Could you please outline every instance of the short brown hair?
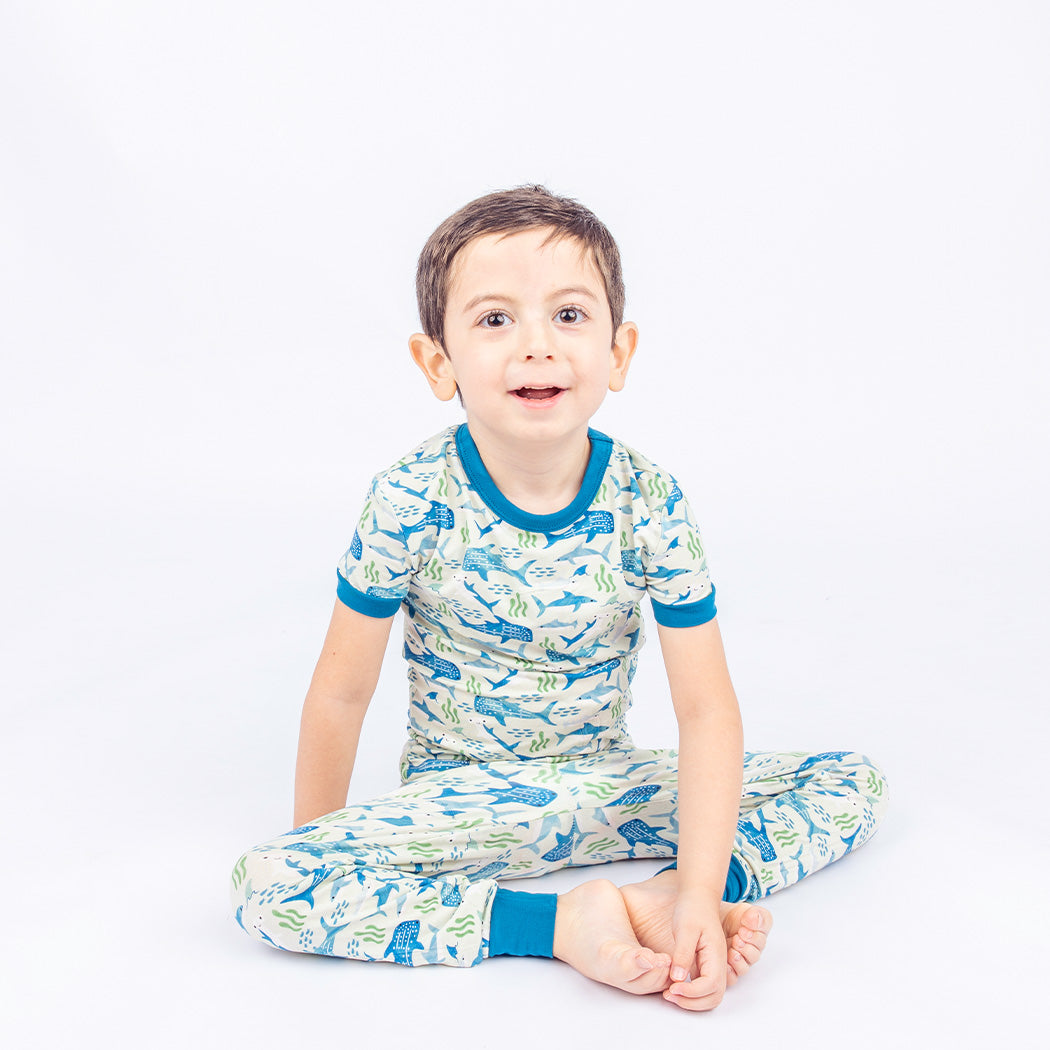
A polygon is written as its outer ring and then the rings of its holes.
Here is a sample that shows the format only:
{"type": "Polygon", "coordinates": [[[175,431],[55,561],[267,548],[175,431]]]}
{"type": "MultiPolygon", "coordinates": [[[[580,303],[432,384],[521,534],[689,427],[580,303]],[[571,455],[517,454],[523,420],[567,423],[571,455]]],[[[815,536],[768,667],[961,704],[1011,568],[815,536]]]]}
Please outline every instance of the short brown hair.
{"type": "Polygon", "coordinates": [[[603,280],[611,311],[614,336],[623,319],[625,295],[619,251],[615,241],[605,225],[588,209],[572,199],[554,195],[542,185],[528,185],[487,194],[467,204],[445,220],[429,237],[419,257],[416,278],[417,297],[421,323],[427,336],[444,346],[444,321],[452,269],[456,256],[471,240],[488,234],[507,233],[546,227],[552,227],[551,240],[566,237],[574,238],[590,251],[603,280]]]}

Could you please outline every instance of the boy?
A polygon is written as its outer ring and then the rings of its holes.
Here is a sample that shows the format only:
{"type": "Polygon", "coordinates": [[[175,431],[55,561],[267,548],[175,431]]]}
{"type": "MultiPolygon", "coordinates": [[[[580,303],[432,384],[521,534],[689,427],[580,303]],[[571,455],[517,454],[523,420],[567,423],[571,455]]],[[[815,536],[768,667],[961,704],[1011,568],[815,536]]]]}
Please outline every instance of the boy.
{"type": "Polygon", "coordinates": [[[672,477],[636,452],[588,427],[607,391],[623,388],[637,341],[637,326],[623,320],[624,293],[617,246],[604,226],[585,207],[535,186],[486,195],[450,217],[430,237],[418,263],[417,288],[423,332],[409,339],[411,354],[440,400],[459,396],[468,421],[431,438],[374,480],[350,548],[338,568],[336,610],[303,709],[296,777],[295,830],[247,853],[234,869],[234,901],[242,928],[279,948],[411,964],[473,965],[489,954],[528,954],[558,957],[593,979],[639,994],[658,992],[684,1009],[709,1010],[761,954],[771,922],[768,911],[751,903],[838,858],[873,834],[884,806],[884,780],[865,757],[849,753],[744,755],[739,710],[725,663],[704,551],[690,508],[672,477]],[[362,721],[377,680],[393,616],[402,606],[410,688],[409,737],[401,758],[402,787],[378,800],[344,808],[362,721]],[[643,627],[639,604],[646,593],[652,602],[679,730],[679,751],[638,750],[623,726],[643,627]],[[675,857],[677,862],[647,881],[621,888],[597,878],[561,895],[511,892],[494,881],[631,857],[675,857]]]}

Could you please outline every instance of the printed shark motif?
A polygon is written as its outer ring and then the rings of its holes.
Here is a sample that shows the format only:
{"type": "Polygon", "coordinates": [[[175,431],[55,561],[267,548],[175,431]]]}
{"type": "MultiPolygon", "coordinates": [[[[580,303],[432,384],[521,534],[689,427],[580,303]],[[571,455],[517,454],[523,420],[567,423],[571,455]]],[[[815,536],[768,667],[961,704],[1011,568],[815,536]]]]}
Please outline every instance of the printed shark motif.
{"type": "MultiPolygon", "coordinates": [[[[554,649],[546,648],[544,651],[549,661],[556,662],[566,662],[578,667],[582,661],[578,657],[567,653],[560,652],[554,649]]],[[[589,648],[589,653],[593,653],[599,646],[594,646],[589,648]]]]}
{"type": "Polygon", "coordinates": [[[313,873],[312,880],[309,886],[300,892],[281,900],[280,904],[286,904],[300,900],[307,904],[309,908],[313,909],[315,903],[313,893],[321,883],[332,876],[338,870],[323,866],[316,869],[313,873]]]}
{"type": "Polygon", "coordinates": [[[471,764],[466,762],[452,760],[434,759],[429,759],[417,765],[409,765],[406,771],[406,777],[408,778],[427,773],[456,769],[471,764]]]}
{"type": "Polygon", "coordinates": [[[492,546],[477,548],[468,548],[464,553],[462,566],[465,571],[474,572],[481,576],[483,580],[488,581],[488,573],[493,572],[509,576],[519,581],[525,587],[530,586],[527,576],[527,570],[535,564],[535,560],[527,562],[521,570],[510,569],[506,564],[497,547],[492,546]]]}
{"type": "Polygon", "coordinates": [[[427,498],[427,491],[425,488],[417,490],[412,488],[400,481],[392,478],[391,481],[392,486],[400,491],[412,496],[421,501],[427,498]]]}
{"type": "Polygon", "coordinates": [[[563,591],[562,597],[546,603],[542,602],[533,594],[532,599],[538,607],[541,614],[545,614],[548,609],[560,607],[567,607],[576,612],[582,607],[594,603],[591,598],[574,594],[568,591],[563,591]]]}
{"type": "Polygon", "coordinates": [[[518,750],[526,741],[521,739],[516,743],[512,744],[502,739],[493,728],[487,725],[481,725],[482,730],[492,737],[495,742],[508,752],[516,756],[521,757],[518,750]]]}
{"type": "Polygon", "coordinates": [[[534,807],[545,807],[557,797],[556,791],[511,781],[507,781],[507,787],[491,787],[465,791],[459,791],[452,788],[445,788],[435,799],[459,797],[468,797],[475,798],[479,795],[491,795],[491,805],[526,805],[534,807]]]}
{"type": "MultiPolygon", "coordinates": [[[[650,564],[650,566],[646,574],[646,578],[648,582],[660,581],[671,579],[678,575],[689,574],[690,570],[679,567],[661,566],[654,566],[650,564]]],[[[688,591],[683,593],[688,595],[688,591]]]]}
{"type": "Polygon", "coordinates": [[[776,860],[776,851],[764,828],[757,828],[748,821],[739,821],[737,827],[742,837],[754,847],[758,849],[762,860],[768,862],[776,860]]]}
{"type": "Polygon", "coordinates": [[[825,752],[811,755],[800,764],[797,771],[800,774],[816,766],[821,765],[829,761],[834,761],[836,762],[853,753],[848,751],[835,751],[833,752],[825,752]]]}
{"type": "Polygon", "coordinates": [[[351,924],[347,923],[340,925],[331,925],[325,921],[324,915],[318,916],[321,925],[325,932],[325,937],[320,946],[316,949],[317,954],[330,955],[334,954],[334,943],[337,935],[351,924]]]}
{"type": "Polygon", "coordinates": [[[495,875],[509,866],[507,862],[501,862],[497,861],[489,864],[470,877],[472,881],[494,877],[495,875]]]}
{"type": "Polygon", "coordinates": [[[419,654],[412,651],[406,641],[404,645],[403,654],[406,659],[419,664],[431,671],[434,677],[446,677],[452,680],[458,680],[462,677],[458,667],[449,661],[445,660],[426,650],[419,654]]]}
{"type": "Polygon", "coordinates": [[[526,805],[539,808],[549,805],[557,796],[556,792],[550,789],[512,782],[508,782],[508,788],[487,788],[484,792],[492,797],[491,804],[526,805]]]}
{"type": "Polygon", "coordinates": [[[410,920],[398,924],[395,928],[391,940],[383,954],[382,959],[392,954],[394,962],[403,965],[412,965],[412,951],[425,951],[424,945],[419,942],[418,937],[420,926],[419,920],[410,920]]]}
{"type": "Polygon", "coordinates": [[[668,515],[672,514],[676,506],[683,498],[683,494],[676,482],[664,506],[665,511],[668,515]]]}
{"type": "Polygon", "coordinates": [[[875,825],[875,821],[870,809],[865,809],[862,819],[852,834],[848,836],[843,836],[840,831],[839,835],[846,848],[846,852],[850,852],[857,843],[858,837],[860,845],[866,841],[870,833],[875,825]]]}
{"type": "Polygon", "coordinates": [[[673,854],[677,848],[675,844],[661,837],[656,833],[666,829],[661,826],[651,826],[639,819],[633,819],[618,827],[617,831],[633,848],[639,843],[667,848],[673,854]]]}
{"type": "Polygon", "coordinates": [[[501,726],[506,727],[506,719],[510,717],[522,719],[537,719],[553,725],[550,715],[558,701],[553,701],[541,712],[530,711],[518,704],[495,697],[483,696],[474,696],[474,708],[478,713],[495,718],[501,726]]]}
{"type": "Polygon", "coordinates": [[[352,557],[356,560],[360,560],[363,552],[363,547],[358,530],[355,530],[349,550],[352,557]]]}
{"type": "Polygon", "coordinates": [[[638,803],[647,802],[660,790],[660,786],[655,784],[648,784],[635,787],[629,790],[619,797],[606,804],[607,805],[633,805],[638,803]]]}
{"type": "Polygon", "coordinates": [[[546,853],[542,855],[542,859],[549,862],[565,860],[571,856],[575,843],[581,836],[574,817],[569,832],[563,835],[555,833],[556,845],[546,853]]]}
{"type": "Polygon", "coordinates": [[[394,891],[398,889],[398,880],[389,881],[373,892],[373,897],[378,907],[381,908],[385,906],[389,897],[394,891]]]}
{"type": "Polygon", "coordinates": [[[462,902],[462,898],[458,886],[453,882],[447,882],[442,885],[441,898],[441,904],[447,907],[458,907],[462,902]]]}
{"type": "Polygon", "coordinates": [[[574,644],[581,640],[587,633],[595,627],[598,622],[596,618],[585,625],[581,631],[574,636],[558,635],[566,646],[571,648],[574,644]]]}
{"type": "Polygon", "coordinates": [[[612,514],[607,511],[587,511],[579,521],[566,531],[553,535],[546,535],[548,548],[558,541],[577,536],[585,535],[588,542],[592,542],[598,534],[611,534],[614,530],[614,520],[612,514]]]}
{"type": "Polygon", "coordinates": [[[448,505],[437,502],[431,501],[428,510],[419,521],[411,525],[401,526],[406,534],[423,531],[432,525],[436,525],[438,529],[453,529],[455,524],[454,513],[448,505]]]}
{"type": "Polygon", "coordinates": [[[374,586],[369,586],[365,592],[367,596],[382,599],[394,599],[403,600],[405,596],[404,592],[400,590],[391,588],[374,586]]]}
{"type": "Polygon", "coordinates": [[[633,549],[623,548],[620,553],[621,562],[621,566],[625,574],[642,575],[644,571],[639,553],[633,549]]]}
{"type": "Polygon", "coordinates": [[[405,537],[417,532],[423,532],[434,526],[438,529],[453,529],[455,522],[453,512],[449,506],[435,501],[430,501],[429,508],[418,521],[410,525],[402,524],[397,532],[380,528],[376,522],[375,532],[398,541],[403,544],[405,537]]]}
{"type": "MultiPolygon", "coordinates": [[[[418,700],[413,700],[410,705],[410,709],[417,708],[428,720],[442,724],[446,721],[441,714],[437,714],[430,710],[430,708],[418,700]]],[[[427,694],[428,698],[436,697],[436,694],[427,694]]]]}
{"type": "Polygon", "coordinates": [[[498,603],[498,599],[492,602],[486,602],[472,585],[468,583],[465,587],[474,594],[482,605],[486,607],[493,616],[493,620],[478,623],[466,619],[453,609],[453,614],[464,626],[481,633],[497,636],[504,642],[510,639],[527,642],[533,641],[533,635],[530,629],[519,624],[515,624],[495,614],[493,610],[498,603]]]}
{"type": "Polygon", "coordinates": [[[612,673],[620,667],[620,657],[615,657],[579,672],[560,671],[556,672],[566,678],[568,684],[590,677],[605,675],[607,681],[612,673]]]}
{"type": "Polygon", "coordinates": [[[518,670],[512,667],[503,678],[497,681],[486,679],[489,683],[490,688],[494,693],[509,683],[511,679],[517,675],[518,670]]]}
{"type": "Polygon", "coordinates": [[[585,725],[564,733],[556,733],[560,743],[572,736],[590,736],[592,741],[596,740],[598,736],[607,731],[608,727],[599,723],[599,724],[588,723],[585,725]]]}
{"type": "MultiPolygon", "coordinates": [[[[607,559],[609,552],[608,548],[600,550],[587,546],[587,542],[585,541],[571,550],[559,554],[559,561],[570,564],[582,559],[607,559]]],[[[573,575],[582,575],[586,573],[588,567],[585,565],[575,569],[573,575]]]]}
{"type": "Polygon", "coordinates": [[[312,874],[312,869],[303,866],[297,863],[293,860],[289,858],[285,858],[285,864],[299,875],[304,877],[308,877],[312,874]]]}
{"type": "Polygon", "coordinates": [[[333,852],[340,853],[349,853],[359,849],[352,841],[327,841],[318,843],[306,842],[294,842],[280,845],[282,849],[294,852],[304,853],[318,859],[322,859],[333,852]]]}

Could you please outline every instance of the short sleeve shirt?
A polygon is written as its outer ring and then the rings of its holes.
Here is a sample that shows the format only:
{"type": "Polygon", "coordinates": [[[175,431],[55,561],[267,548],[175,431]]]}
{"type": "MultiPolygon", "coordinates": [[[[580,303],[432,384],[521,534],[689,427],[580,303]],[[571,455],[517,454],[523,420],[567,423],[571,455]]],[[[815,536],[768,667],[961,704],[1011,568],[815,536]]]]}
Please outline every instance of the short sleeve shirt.
{"type": "Polygon", "coordinates": [[[352,541],[338,568],[338,596],[347,606],[372,617],[385,617],[405,608],[404,648],[410,685],[410,752],[421,760],[481,761],[589,753],[625,739],[624,717],[631,701],[630,686],[644,633],[640,602],[648,595],[658,623],[678,627],[701,624],[715,617],[714,592],[697,523],[675,480],[635,450],[591,429],[591,453],[580,492],[564,510],[547,516],[527,513],[505,499],[490,477],[465,423],[434,436],[374,479],[352,541]]]}

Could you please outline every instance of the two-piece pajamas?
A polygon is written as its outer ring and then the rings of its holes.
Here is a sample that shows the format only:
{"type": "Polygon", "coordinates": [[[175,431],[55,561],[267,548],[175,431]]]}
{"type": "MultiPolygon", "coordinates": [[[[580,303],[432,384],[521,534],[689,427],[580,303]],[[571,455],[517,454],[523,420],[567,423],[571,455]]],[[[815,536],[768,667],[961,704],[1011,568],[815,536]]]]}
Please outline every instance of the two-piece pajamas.
{"type": "MultiPolygon", "coordinates": [[[[351,609],[385,618],[403,607],[410,693],[408,739],[401,758],[402,787],[377,799],[334,812],[247,852],[233,871],[236,917],[246,931],[282,949],[413,964],[471,965],[490,954],[522,952],[520,930],[534,920],[553,930],[553,897],[510,894],[495,881],[635,857],[674,857],[678,838],[675,751],[636,749],[625,728],[631,681],[644,634],[639,602],[648,593],[658,623],[672,628],[699,625],[715,617],[714,595],[696,522],[675,480],[632,449],[591,430],[591,455],[580,492],[563,512],[533,515],[508,502],[491,480],[465,424],[445,430],[375,478],[350,547],[339,566],[337,595],[351,609]]],[[[743,797],[725,899],[756,900],[834,861],[872,835],[886,801],[884,777],[862,754],[749,753],[745,760],[743,797]]]]}

